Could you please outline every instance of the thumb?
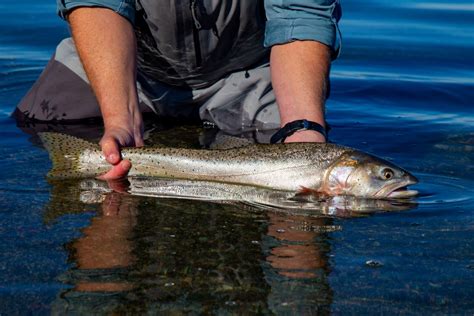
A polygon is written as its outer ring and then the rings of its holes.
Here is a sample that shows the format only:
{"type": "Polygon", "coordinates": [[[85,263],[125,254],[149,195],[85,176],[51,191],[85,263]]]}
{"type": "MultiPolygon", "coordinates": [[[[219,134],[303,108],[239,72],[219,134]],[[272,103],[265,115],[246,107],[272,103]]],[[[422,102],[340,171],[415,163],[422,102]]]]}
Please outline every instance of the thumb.
{"type": "Polygon", "coordinates": [[[118,144],[117,140],[111,137],[105,137],[101,140],[100,144],[102,148],[103,153],[106,159],[110,164],[115,165],[119,163],[121,159],[120,148],[119,144],[118,144]]]}

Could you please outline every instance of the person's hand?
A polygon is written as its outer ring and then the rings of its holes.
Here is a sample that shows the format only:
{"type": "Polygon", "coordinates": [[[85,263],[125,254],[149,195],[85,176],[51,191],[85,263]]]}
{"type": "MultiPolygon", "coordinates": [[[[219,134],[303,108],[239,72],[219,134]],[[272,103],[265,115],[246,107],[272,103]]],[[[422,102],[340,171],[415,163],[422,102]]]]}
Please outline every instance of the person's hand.
{"type": "Polygon", "coordinates": [[[122,160],[120,149],[123,147],[140,147],[144,145],[143,138],[143,122],[140,114],[126,124],[122,125],[118,124],[106,124],[105,131],[100,143],[103,153],[107,161],[113,166],[111,170],[98,178],[102,180],[113,180],[123,178],[127,175],[131,167],[130,161],[126,160],[122,160]]]}

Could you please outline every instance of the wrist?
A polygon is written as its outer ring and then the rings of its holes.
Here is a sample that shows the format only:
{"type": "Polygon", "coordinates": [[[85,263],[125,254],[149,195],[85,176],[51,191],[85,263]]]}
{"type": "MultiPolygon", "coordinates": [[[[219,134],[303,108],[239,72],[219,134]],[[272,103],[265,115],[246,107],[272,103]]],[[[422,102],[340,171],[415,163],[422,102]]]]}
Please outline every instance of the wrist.
{"type": "Polygon", "coordinates": [[[316,122],[304,119],[300,119],[287,123],[274,134],[270,140],[271,143],[286,142],[325,142],[327,138],[326,127],[316,122]]]}
{"type": "Polygon", "coordinates": [[[105,129],[120,128],[125,128],[130,125],[131,125],[132,121],[129,115],[125,114],[116,114],[110,115],[102,114],[104,126],[105,129]]]}
{"type": "Polygon", "coordinates": [[[124,127],[129,125],[134,122],[136,117],[140,116],[140,112],[138,102],[102,102],[100,107],[105,128],[112,127],[124,127]]]}
{"type": "Polygon", "coordinates": [[[324,135],[316,131],[310,130],[301,130],[294,133],[294,134],[290,136],[285,139],[284,143],[301,142],[317,142],[322,143],[326,142],[326,139],[324,135]]]}
{"type": "Polygon", "coordinates": [[[321,105],[310,109],[303,109],[299,112],[298,109],[293,108],[290,113],[285,113],[285,115],[281,115],[280,120],[280,127],[284,127],[287,124],[296,121],[301,120],[305,120],[314,122],[320,125],[324,128],[326,128],[325,116],[321,105]]]}

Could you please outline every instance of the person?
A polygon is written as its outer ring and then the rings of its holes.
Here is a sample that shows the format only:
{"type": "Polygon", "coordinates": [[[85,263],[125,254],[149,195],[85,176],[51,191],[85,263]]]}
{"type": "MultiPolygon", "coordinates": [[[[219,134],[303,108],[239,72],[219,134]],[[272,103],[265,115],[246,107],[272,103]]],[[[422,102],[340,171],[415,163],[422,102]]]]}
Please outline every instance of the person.
{"type": "Polygon", "coordinates": [[[290,127],[280,138],[287,142],[325,142],[325,102],[328,92],[330,64],[337,57],[340,45],[338,22],[341,16],[341,8],[338,0],[193,0],[186,1],[110,0],[58,0],[58,14],[69,22],[72,36],[59,44],[54,55],[39,78],[17,107],[14,115],[22,120],[42,122],[74,122],[101,116],[104,124],[104,132],[100,142],[104,155],[113,168],[102,178],[113,179],[125,176],[131,167],[130,162],[121,158],[120,148],[124,146],[143,146],[143,113],[153,112],[161,117],[171,117],[182,120],[192,117],[211,123],[225,131],[242,131],[272,129],[283,126],[290,127]]]}

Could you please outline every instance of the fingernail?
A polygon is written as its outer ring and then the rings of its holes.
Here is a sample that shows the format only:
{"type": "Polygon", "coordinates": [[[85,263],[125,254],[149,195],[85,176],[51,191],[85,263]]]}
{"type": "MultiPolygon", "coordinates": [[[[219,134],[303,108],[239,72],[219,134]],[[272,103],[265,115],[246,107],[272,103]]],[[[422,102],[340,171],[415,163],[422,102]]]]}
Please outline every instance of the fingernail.
{"type": "Polygon", "coordinates": [[[110,154],[107,159],[109,161],[116,161],[117,159],[117,155],[115,154],[110,154]]]}

